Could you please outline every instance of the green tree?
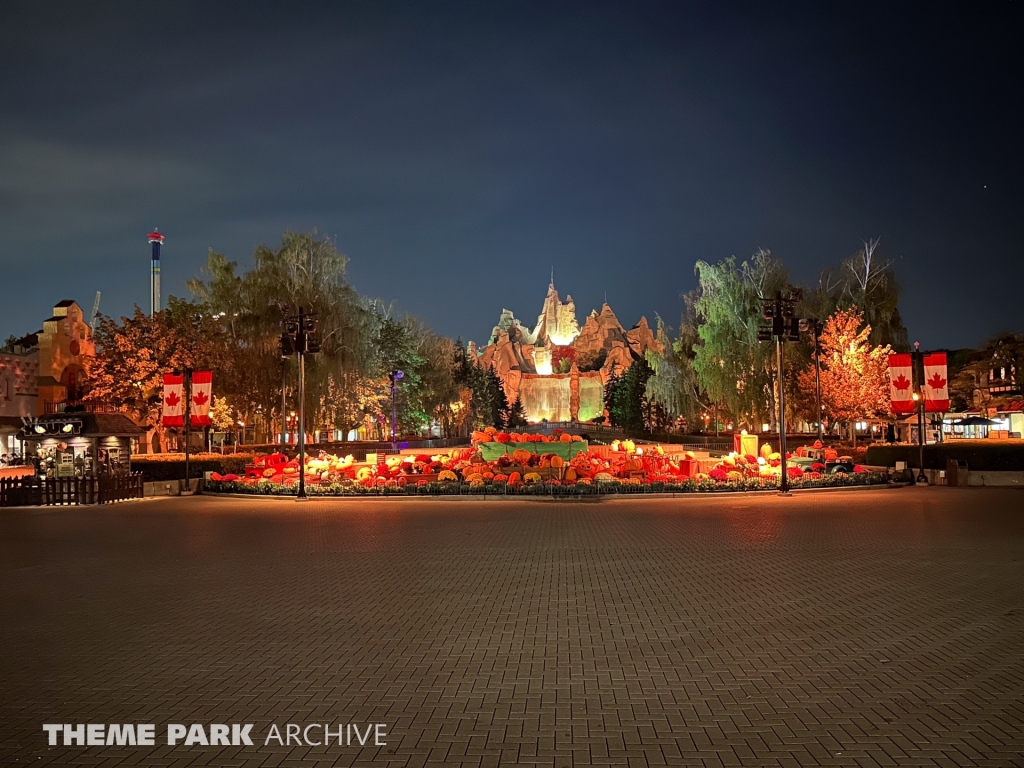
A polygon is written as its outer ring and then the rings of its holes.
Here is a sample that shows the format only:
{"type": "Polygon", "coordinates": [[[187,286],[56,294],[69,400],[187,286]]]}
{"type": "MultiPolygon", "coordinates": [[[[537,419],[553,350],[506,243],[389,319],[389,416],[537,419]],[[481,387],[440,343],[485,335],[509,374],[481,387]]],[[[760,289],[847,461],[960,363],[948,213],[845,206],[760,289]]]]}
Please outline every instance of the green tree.
{"type": "Polygon", "coordinates": [[[723,409],[731,413],[739,423],[753,429],[774,420],[774,345],[758,342],[757,333],[762,321],[762,301],[790,288],[787,272],[781,262],[765,250],[760,250],[738,267],[733,256],[713,264],[701,261],[695,267],[700,283],[693,304],[699,340],[693,347],[694,355],[692,363],[700,390],[705,393],[716,413],[723,409]]]}
{"type": "Polygon", "coordinates": [[[892,260],[882,258],[878,253],[879,239],[867,240],[857,253],[841,262],[839,266],[826,268],[820,273],[817,285],[805,293],[805,300],[801,308],[801,316],[823,320],[838,311],[858,307],[863,313],[865,322],[872,327],[870,342],[876,346],[890,345],[896,351],[909,351],[908,335],[899,311],[899,301],[902,290],[896,277],[892,260]]]}
{"type": "Polygon", "coordinates": [[[648,399],[659,406],[673,421],[681,417],[687,420],[688,426],[697,423],[704,404],[699,380],[693,362],[695,355],[694,348],[700,339],[692,309],[691,297],[687,297],[688,312],[683,315],[678,336],[674,341],[662,319],[658,316],[656,337],[661,347],[660,352],[652,348],[646,351],[645,357],[653,372],[647,382],[646,394],[648,399]]]}
{"type": "MultiPolygon", "coordinates": [[[[279,247],[259,246],[254,253],[252,269],[238,275],[238,264],[211,250],[202,279],[189,281],[189,288],[211,317],[217,319],[237,347],[235,367],[224,383],[240,410],[259,420],[267,433],[276,433],[281,416],[282,365],[277,351],[284,319],[301,307],[316,316],[318,333],[322,341],[322,354],[307,358],[306,377],[307,412],[312,414],[310,429],[316,424],[348,428],[377,402],[367,395],[367,379],[378,379],[381,370],[373,337],[381,318],[375,304],[360,297],[346,279],[347,259],[330,240],[312,233],[285,232],[279,247]]],[[[294,363],[285,365],[287,407],[295,407],[297,377],[294,363]]]]}
{"type": "Polygon", "coordinates": [[[507,429],[521,429],[528,426],[527,415],[520,395],[517,392],[517,396],[511,407],[508,417],[507,424],[507,429]]]}
{"type": "Polygon", "coordinates": [[[20,338],[10,334],[6,339],[2,346],[0,346],[0,353],[5,353],[9,354],[14,352],[14,349],[20,338]]]}
{"type": "Polygon", "coordinates": [[[648,381],[653,372],[645,359],[638,359],[614,382],[610,382],[610,396],[609,419],[612,425],[623,429],[634,435],[653,429],[651,404],[646,395],[648,381]]]}

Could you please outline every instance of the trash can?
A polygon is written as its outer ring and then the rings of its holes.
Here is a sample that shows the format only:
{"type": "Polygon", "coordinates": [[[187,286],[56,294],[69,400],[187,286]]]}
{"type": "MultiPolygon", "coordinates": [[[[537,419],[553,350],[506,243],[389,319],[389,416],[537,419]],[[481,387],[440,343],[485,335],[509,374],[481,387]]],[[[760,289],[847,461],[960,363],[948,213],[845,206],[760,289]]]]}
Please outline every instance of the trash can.
{"type": "Polygon", "coordinates": [[[968,467],[966,462],[952,459],[947,459],[946,478],[947,486],[952,487],[968,487],[968,467]]]}

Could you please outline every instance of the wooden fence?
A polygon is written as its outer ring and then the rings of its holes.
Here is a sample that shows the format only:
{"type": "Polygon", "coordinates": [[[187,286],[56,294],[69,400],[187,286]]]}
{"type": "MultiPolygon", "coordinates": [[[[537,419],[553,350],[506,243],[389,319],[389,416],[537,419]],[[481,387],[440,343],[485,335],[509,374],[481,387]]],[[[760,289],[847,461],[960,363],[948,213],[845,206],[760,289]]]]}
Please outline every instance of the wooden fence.
{"type": "Polygon", "coordinates": [[[126,499],[143,498],[143,479],[140,472],[127,475],[115,475],[96,478],[42,478],[38,477],[0,478],[0,506],[38,506],[104,504],[126,499]]]}

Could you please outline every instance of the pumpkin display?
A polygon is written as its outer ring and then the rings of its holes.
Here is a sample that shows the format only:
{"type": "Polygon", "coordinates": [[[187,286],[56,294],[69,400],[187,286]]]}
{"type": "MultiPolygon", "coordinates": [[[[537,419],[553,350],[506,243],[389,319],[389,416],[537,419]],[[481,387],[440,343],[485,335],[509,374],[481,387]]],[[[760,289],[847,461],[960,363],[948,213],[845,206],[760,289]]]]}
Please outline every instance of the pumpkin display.
{"type": "Polygon", "coordinates": [[[512,461],[519,464],[526,464],[534,454],[530,451],[525,449],[516,449],[512,454],[512,461]]]}
{"type": "MultiPolygon", "coordinates": [[[[556,429],[551,436],[500,431],[490,428],[474,432],[475,439],[492,445],[453,449],[434,454],[410,453],[388,455],[381,464],[356,466],[351,454],[342,458],[322,452],[305,460],[306,479],[331,493],[355,486],[371,492],[430,484],[430,480],[417,479],[417,475],[432,475],[457,492],[460,482],[473,489],[483,489],[490,484],[520,487],[524,482],[538,490],[546,486],[585,486],[593,483],[626,486],[677,486],[692,477],[706,489],[715,483],[732,483],[745,488],[772,487],[779,482],[782,457],[766,443],[750,454],[733,452],[710,461],[707,452],[666,449],[656,443],[638,446],[630,439],[614,441],[611,451],[599,448],[576,451],[538,445],[547,442],[563,444],[580,438],[556,429]],[[494,445],[499,442],[511,445],[507,449],[494,445]]],[[[300,470],[298,462],[281,457],[255,457],[245,468],[245,477],[214,472],[207,476],[215,483],[234,481],[250,486],[261,482],[260,492],[273,492],[278,484],[293,488],[300,470]]],[[[809,480],[825,477],[826,465],[821,457],[838,455],[833,448],[804,449],[794,451],[805,458],[803,477],[809,480]]],[[[801,469],[791,464],[787,473],[797,482],[801,477],[801,469]]],[[[847,471],[850,475],[869,472],[859,465],[847,471]]],[[[840,472],[834,476],[840,480],[848,475],[840,472]]]]}

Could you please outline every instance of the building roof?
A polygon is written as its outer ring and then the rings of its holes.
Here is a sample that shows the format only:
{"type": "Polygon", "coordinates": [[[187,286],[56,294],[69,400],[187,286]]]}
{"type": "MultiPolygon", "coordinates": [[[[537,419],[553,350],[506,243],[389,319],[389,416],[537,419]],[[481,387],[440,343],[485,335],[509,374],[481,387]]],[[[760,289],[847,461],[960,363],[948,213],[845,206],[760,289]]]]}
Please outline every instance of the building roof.
{"type": "Polygon", "coordinates": [[[123,435],[128,436],[145,434],[147,430],[139,426],[123,414],[117,413],[110,414],[96,413],[86,413],[83,428],[83,432],[87,434],[116,435],[123,435]]]}
{"type": "MultiPolygon", "coordinates": [[[[72,420],[81,422],[82,428],[78,434],[85,436],[136,436],[145,434],[146,430],[121,413],[106,414],[102,413],[76,413],[50,414],[38,417],[37,422],[42,424],[53,423],[65,423],[72,420]]],[[[31,441],[44,439],[55,436],[51,434],[38,435],[30,431],[23,434],[23,439],[31,441]]]]}
{"type": "Polygon", "coordinates": [[[54,305],[56,309],[56,307],[69,307],[76,304],[75,300],[67,299],[61,301],[54,305]]]}
{"type": "Polygon", "coordinates": [[[0,416],[0,433],[10,434],[10,433],[19,431],[23,425],[22,418],[19,416],[0,416]]]}

